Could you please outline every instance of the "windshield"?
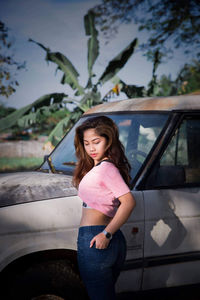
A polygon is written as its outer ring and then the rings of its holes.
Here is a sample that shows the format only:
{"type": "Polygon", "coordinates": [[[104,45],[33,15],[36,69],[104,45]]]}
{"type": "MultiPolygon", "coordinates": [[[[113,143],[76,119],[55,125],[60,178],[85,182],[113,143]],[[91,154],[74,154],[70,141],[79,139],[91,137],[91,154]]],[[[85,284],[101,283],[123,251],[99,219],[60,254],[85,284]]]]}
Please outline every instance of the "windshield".
{"type": "MultiPolygon", "coordinates": [[[[112,114],[106,115],[111,118],[117,125],[119,129],[120,139],[123,144],[125,148],[125,153],[128,159],[131,166],[131,175],[132,179],[134,178],[151,149],[157,138],[163,128],[168,117],[168,114],[154,113],[137,113],[133,114],[112,114]]],[[[50,164],[46,161],[41,168],[43,170],[49,170],[51,164],[56,171],[72,175],[77,160],[75,155],[74,142],[75,129],[86,119],[91,116],[82,117],[54,150],[50,156],[50,164]]]]}

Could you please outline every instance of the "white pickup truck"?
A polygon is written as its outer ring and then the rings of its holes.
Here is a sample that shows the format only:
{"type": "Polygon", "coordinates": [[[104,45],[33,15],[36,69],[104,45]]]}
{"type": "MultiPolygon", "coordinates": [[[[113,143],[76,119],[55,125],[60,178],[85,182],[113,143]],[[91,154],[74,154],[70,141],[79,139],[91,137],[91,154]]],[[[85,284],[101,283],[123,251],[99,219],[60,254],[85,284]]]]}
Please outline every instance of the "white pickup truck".
{"type": "Polygon", "coordinates": [[[43,295],[54,295],[66,299],[88,299],[79,277],[76,258],[78,228],[81,215],[81,201],[77,195],[77,190],[72,186],[71,179],[76,161],[73,143],[75,127],[86,118],[96,115],[106,115],[112,118],[118,126],[120,133],[120,138],[125,148],[126,154],[132,167],[131,175],[132,179],[132,191],[137,203],[136,207],[126,224],[122,227],[127,243],[127,253],[126,262],[117,283],[117,292],[136,291],[200,283],[200,149],[200,96],[183,96],[160,98],[148,98],[132,99],[108,103],[96,106],[85,113],[75,126],[62,140],[37,171],[1,174],[0,183],[0,299],[36,299],[43,295]]]}

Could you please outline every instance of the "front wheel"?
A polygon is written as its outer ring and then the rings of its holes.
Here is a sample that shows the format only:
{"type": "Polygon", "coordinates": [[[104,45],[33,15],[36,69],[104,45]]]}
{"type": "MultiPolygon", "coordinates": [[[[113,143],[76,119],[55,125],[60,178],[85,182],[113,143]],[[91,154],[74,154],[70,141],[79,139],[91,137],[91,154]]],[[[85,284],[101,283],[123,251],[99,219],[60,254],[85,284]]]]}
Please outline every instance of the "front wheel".
{"type": "Polygon", "coordinates": [[[72,300],[76,299],[83,300],[89,299],[88,298],[82,283],[78,275],[69,261],[65,260],[58,260],[54,261],[50,261],[37,263],[27,268],[21,272],[20,271],[14,276],[7,281],[7,285],[5,293],[6,295],[6,299],[12,300],[17,299],[23,300],[44,299],[57,299],[72,300]]]}

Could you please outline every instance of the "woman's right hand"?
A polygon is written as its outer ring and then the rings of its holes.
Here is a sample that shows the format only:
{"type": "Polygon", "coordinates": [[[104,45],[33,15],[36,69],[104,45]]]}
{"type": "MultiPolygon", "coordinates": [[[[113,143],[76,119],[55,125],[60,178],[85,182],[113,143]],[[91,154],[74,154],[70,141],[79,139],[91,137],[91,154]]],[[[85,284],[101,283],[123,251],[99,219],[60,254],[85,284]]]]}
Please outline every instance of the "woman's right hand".
{"type": "Polygon", "coordinates": [[[106,249],[108,247],[110,240],[107,238],[106,238],[105,234],[101,232],[102,233],[100,233],[93,238],[90,242],[90,247],[91,249],[94,245],[95,244],[96,249],[106,249]]]}

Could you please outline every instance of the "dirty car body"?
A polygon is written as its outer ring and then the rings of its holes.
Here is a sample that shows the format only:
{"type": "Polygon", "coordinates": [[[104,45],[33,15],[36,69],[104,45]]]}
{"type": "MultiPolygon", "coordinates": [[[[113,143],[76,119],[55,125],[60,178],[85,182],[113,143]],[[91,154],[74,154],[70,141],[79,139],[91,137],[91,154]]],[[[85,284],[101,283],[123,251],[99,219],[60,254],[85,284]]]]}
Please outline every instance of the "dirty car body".
{"type": "MultiPolygon", "coordinates": [[[[75,128],[88,117],[99,115],[106,115],[114,120],[118,126],[121,140],[125,148],[126,155],[131,165],[131,189],[137,204],[135,209],[126,224],[121,227],[127,242],[127,254],[126,261],[116,286],[118,292],[135,291],[199,283],[200,273],[200,242],[198,235],[200,224],[200,157],[199,153],[200,143],[200,96],[188,96],[183,96],[160,98],[149,98],[131,99],[99,105],[94,107],[84,114],[71,131],[67,134],[37,171],[11,174],[0,175],[0,270],[4,278],[9,278],[10,282],[20,295],[19,284],[23,283],[23,274],[27,274],[27,270],[39,270],[39,266],[45,263],[52,267],[51,262],[67,262],[72,265],[73,272],[78,275],[76,256],[76,244],[78,228],[81,215],[81,201],[77,195],[77,191],[72,185],[72,176],[76,161],[73,143],[75,128]]],[[[37,293],[53,293],[59,296],[65,296],[66,290],[53,286],[49,283],[44,292],[40,286],[37,293]]],[[[37,281],[30,286],[36,295],[37,281]]],[[[68,285],[72,298],[75,292],[68,281],[68,285]]]]}

